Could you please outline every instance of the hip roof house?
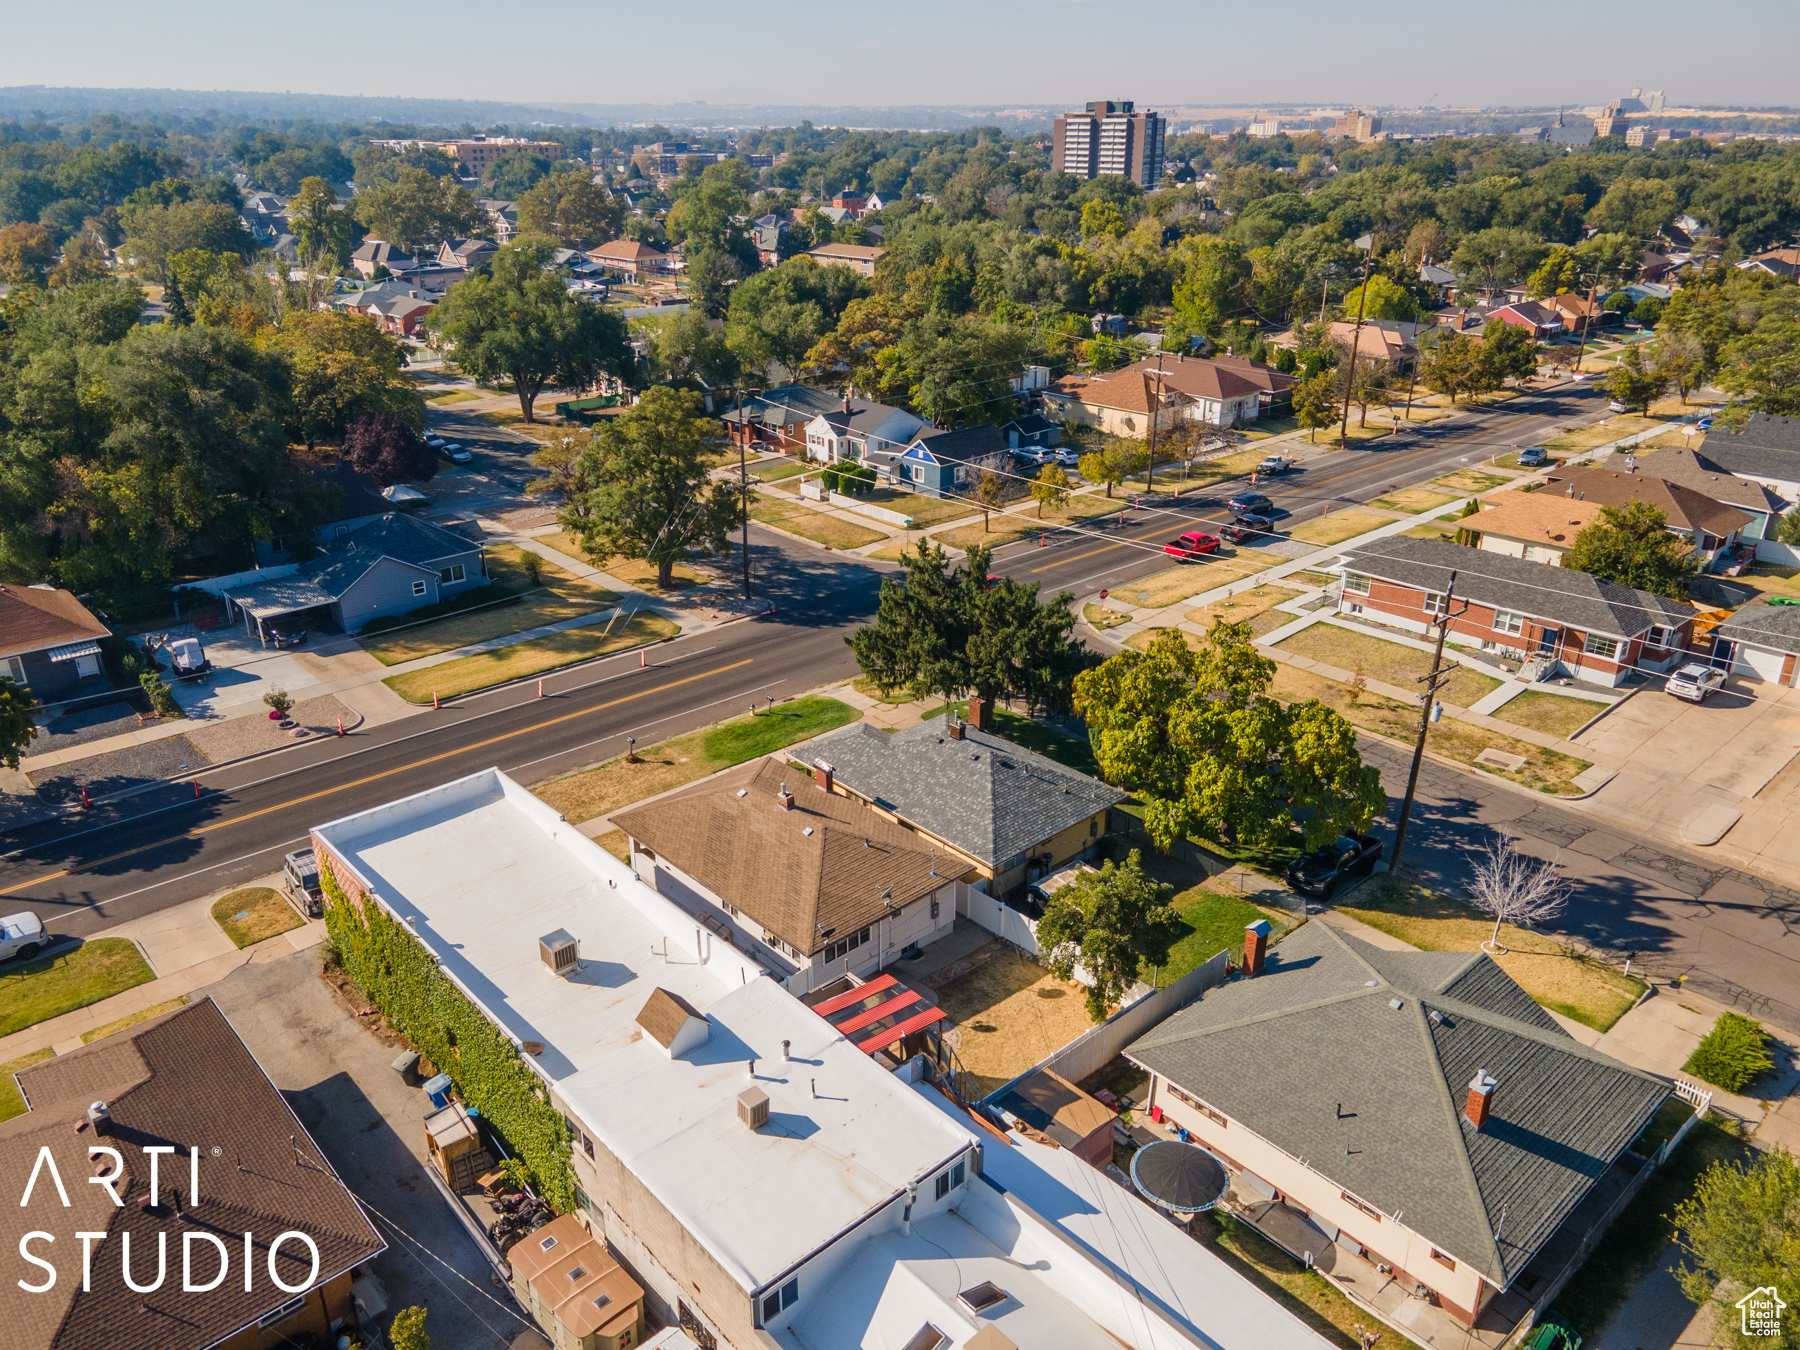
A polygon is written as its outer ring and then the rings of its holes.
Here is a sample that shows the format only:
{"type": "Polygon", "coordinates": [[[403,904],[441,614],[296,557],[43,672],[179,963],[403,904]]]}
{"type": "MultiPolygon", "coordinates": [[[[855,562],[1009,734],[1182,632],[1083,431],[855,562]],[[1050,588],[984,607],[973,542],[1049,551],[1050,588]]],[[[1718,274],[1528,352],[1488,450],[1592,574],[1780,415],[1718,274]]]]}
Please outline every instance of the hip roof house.
{"type": "Polygon", "coordinates": [[[83,606],[70,592],[45,585],[0,585],[0,674],[30,688],[40,701],[79,693],[84,679],[97,681],[90,689],[103,689],[99,640],[110,636],[110,629],[83,606]]]}

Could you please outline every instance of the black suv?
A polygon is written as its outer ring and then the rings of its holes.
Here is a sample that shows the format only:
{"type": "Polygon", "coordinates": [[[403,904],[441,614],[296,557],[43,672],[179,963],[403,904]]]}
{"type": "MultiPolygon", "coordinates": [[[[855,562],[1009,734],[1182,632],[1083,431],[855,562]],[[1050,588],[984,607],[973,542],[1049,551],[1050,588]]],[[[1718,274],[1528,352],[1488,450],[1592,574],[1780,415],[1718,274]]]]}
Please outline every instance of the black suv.
{"type": "Polygon", "coordinates": [[[1341,836],[1319,849],[1302,855],[1289,865],[1285,875],[1289,886],[1303,896],[1328,902],[1340,886],[1350,880],[1370,877],[1381,856],[1382,846],[1374,837],[1367,835],[1341,836]]]}
{"type": "Polygon", "coordinates": [[[1270,498],[1264,495],[1253,493],[1241,493],[1229,499],[1226,505],[1231,511],[1241,514],[1255,514],[1265,516],[1273,516],[1275,510],[1274,505],[1270,498]]]}

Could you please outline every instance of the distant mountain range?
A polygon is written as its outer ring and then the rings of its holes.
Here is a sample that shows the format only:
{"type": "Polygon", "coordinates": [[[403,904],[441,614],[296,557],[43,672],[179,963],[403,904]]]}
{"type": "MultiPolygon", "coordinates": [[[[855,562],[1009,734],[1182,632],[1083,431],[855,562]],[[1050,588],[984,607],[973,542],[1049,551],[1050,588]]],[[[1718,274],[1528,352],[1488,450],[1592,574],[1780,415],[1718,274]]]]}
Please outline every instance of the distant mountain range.
{"type": "Polygon", "coordinates": [[[953,131],[998,124],[1011,132],[1049,128],[1059,107],[900,106],[740,105],[695,102],[672,104],[521,103],[478,100],[348,96],[295,93],[15,86],[0,88],[0,120],[28,120],[38,117],[61,121],[110,113],[186,120],[296,118],[363,123],[380,121],[431,126],[554,125],[616,126],[643,123],[688,128],[792,126],[806,120],[818,125],[953,131]]]}

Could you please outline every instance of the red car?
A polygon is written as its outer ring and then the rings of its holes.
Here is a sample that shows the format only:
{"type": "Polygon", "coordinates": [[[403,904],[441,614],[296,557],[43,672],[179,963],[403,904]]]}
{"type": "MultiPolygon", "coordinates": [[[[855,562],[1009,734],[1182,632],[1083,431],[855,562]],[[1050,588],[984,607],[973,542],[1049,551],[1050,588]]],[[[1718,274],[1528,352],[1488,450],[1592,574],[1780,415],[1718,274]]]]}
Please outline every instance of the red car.
{"type": "Polygon", "coordinates": [[[1164,553],[1182,559],[1193,558],[1216,552],[1219,546],[1219,540],[1212,534],[1195,531],[1182,534],[1176,539],[1164,545],[1164,553]]]}

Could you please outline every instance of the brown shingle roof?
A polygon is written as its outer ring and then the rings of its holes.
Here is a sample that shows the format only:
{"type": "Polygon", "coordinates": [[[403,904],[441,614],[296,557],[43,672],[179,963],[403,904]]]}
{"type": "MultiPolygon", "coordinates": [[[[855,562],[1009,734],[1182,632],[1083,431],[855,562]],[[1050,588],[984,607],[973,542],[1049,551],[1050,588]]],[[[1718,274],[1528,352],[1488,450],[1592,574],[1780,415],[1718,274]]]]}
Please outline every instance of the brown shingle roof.
{"type": "MultiPolygon", "coordinates": [[[[1161,375],[1164,388],[1193,398],[1220,399],[1236,398],[1258,392],[1261,387],[1241,371],[1205,359],[1181,360],[1165,358],[1161,375]]],[[[1114,380],[1145,376],[1156,379],[1156,364],[1152,359],[1131,364],[1115,374],[1114,380]]]]}
{"type": "Polygon", "coordinates": [[[0,584],[0,656],[33,652],[81,640],[107,637],[111,631],[66,590],[0,584]]]}
{"type": "Polygon", "coordinates": [[[637,1024],[666,1049],[670,1046],[690,1018],[705,1021],[705,1015],[677,993],[658,987],[652,993],[636,1018],[637,1024]]]}
{"type": "MultiPolygon", "coordinates": [[[[72,1205],[63,1209],[46,1172],[27,1207],[3,1204],[0,1243],[14,1252],[24,1232],[40,1228],[63,1239],[47,1250],[61,1277],[46,1294],[26,1294],[14,1280],[0,1281],[0,1318],[10,1350],[110,1350],[153,1343],[161,1350],[201,1350],[291,1300],[267,1279],[266,1245],[285,1230],[303,1231],[318,1245],[320,1283],[375,1255],[386,1247],[299,1121],[210,998],[17,1074],[30,1110],[0,1125],[0,1172],[24,1178],[43,1147],[50,1149],[72,1205]],[[174,1270],[183,1231],[216,1231],[232,1252],[231,1277],[208,1294],[182,1294],[174,1270]],[[113,1120],[105,1145],[120,1150],[126,1173],[117,1188],[126,1205],[116,1209],[102,1187],[89,1184],[95,1133],[72,1128],[93,1101],[105,1101],[113,1120]],[[144,1281],[161,1237],[169,1237],[171,1278],[153,1294],[133,1293],[124,1282],[120,1247],[129,1233],[138,1279],[144,1281]],[[90,1288],[68,1264],[75,1231],[105,1231],[108,1238],[95,1245],[90,1288]],[[148,1194],[148,1161],[144,1145],[176,1145],[159,1170],[160,1211],[140,1210],[137,1201],[148,1194]],[[251,1292],[245,1293],[239,1268],[244,1231],[255,1233],[259,1255],[251,1292]],[[201,1149],[199,1203],[189,1191],[189,1146],[201,1149]],[[178,1193],[185,1218],[170,1206],[178,1193]]],[[[296,1285],[306,1276],[311,1254],[291,1239],[277,1257],[283,1280],[296,1285]]],[[[206,1279],[213,1267],[199,1263],[195,1277],[206,1279]]]]}
{"type": "Polygon", "coordinates": [[[1751,522],[1750,515],[1685,486],[1643,474],[1626,473],[1595,466],[1553,470],[1547,477],[1553,483],[1566,484],[1559,492],[1572,488],[1574,498],[1614,507],[1638,499],[1661,511],[1671,529],[1700,531],[1723,536],[1751,522]]]}
{"type": "Polygon", "coordinates": [[[615,815],[612,821],[628,835],[803,953],[812,951],[889,913],[882,892],[898,907],[931,894],[964,868],[905,829],[846,796],[828,793],[777,761],[758,760],[718,775],[681,792],[615,815]],[[794,790],[794,808],[782,811],[776,798],[783,780],[794,790]],[[943,875],[931,876],[935,861],[943,875]]]}
{"type": "Polygon", "coordinates": [[[595,262],[662,260],[665,254],[638,241],[630,240],[614,240],[589,251],[587,256],[595,262]]]}
{"type": "Polygon", "coordinates": [[[1531,493],[1508,491],[1494,494],[1483,501],[1483,510],[1458,522],[1465,529],[1565,550],[1573,546],[1576,534],[1599,518],[1602,504],[1598,502],[1573,500],[1549,489],[1531,493]]]}

